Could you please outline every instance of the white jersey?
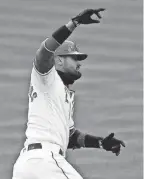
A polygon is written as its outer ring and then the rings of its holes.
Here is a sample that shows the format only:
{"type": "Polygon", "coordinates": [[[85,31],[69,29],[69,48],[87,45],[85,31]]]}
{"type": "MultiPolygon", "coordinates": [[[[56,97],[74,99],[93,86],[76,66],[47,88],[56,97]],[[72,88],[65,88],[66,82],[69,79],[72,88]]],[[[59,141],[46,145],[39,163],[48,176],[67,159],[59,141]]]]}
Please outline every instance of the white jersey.
{"type": "Polygon", "coordinates": [[[64,152],[66,151],[69,140],[69,130],[73,128],[74,126],[73,116],[74,98],[74,91],[69,90],[63,83],[55,68],[55,66],[53,66],[51,70],[46,74],[43,75],[38,72],[35,67],[33,67],[31,75],[31,81],[29,93],[29,103],[28,120],[26,134],[27,140],[26,138],[25,146],[26,146],[31,143],[42,142],[48,142],[53,143],[59,145],[64,152]]]}

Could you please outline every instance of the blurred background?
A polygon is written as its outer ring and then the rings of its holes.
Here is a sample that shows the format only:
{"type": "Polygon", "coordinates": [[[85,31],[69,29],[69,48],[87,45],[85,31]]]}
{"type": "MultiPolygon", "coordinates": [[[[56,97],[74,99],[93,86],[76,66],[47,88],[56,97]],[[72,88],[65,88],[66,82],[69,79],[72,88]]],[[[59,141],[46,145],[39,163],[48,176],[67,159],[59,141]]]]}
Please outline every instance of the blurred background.
{"type": "Polygon", "coordinates": [[[77,101],[75,113],[75,121],[76,125],[81,131],[100,136],[105,136],[114,131],[116,137],[125,141],[127,147],[122,150],[120,157],[116,157],[111,153],[96,149],[68,150],[68,160],[80,173],[86,179],[142,179],[142,131],[143,122],[142,119],[142,31],[142,14],[143,12],[141,0],[49,0],[6,0],[4,1],[0,0],[0,95],[0,100],[1,104],[0,111],[0,179],[10,179],[12,176],[12,168],[25,140],[25,133],[27,118],[27,108],[28,100],[27,96],[33,59],[40,44],[46,37],[51,35],[53,31],[70,20],[70,18],[77,14],[82,10],[86,8],[95,8],[102,7],[107,9],[103,14],[103,18],[100,24],[78,27],[69,39],[76,41],[81,50],[89,55],[87,59],[82,64],[82,78],[74,84],[73,89],[76,90],[76,99],[77,101]]]}

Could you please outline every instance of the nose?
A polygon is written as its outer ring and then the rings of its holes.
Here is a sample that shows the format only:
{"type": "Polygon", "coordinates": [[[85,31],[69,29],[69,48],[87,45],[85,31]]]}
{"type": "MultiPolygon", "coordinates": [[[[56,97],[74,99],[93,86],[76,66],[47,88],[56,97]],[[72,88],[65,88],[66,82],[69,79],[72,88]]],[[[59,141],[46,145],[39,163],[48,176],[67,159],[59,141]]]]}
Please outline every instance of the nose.
{"type": "Polygon", "coordinates": [[[79,66],[80,68],[81,65],[79,61],[77,61],[77,66],[79,66]]]}

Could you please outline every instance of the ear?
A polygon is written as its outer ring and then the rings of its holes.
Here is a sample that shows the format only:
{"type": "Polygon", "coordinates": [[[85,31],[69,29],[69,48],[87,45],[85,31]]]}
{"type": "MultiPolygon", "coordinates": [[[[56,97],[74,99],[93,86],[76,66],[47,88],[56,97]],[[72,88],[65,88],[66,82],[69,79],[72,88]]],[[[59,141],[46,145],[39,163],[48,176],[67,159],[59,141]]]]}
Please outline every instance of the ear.
{"type": "Polygon", "coordinates": [[[57,60],[58,65],[63,66],[64,59],[62,59],[64,58],[59,56],[58,55],[57,60]]]}

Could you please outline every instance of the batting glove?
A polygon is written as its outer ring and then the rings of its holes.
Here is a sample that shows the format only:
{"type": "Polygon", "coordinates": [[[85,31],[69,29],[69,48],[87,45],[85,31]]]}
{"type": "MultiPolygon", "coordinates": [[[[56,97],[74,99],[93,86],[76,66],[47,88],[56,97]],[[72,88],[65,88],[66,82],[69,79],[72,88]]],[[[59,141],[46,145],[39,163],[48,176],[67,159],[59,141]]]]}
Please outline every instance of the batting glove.
{"type": "Polygon", "coordinates": [[[110,152],[114,153],[117,157],[120,153],[121,146],[125,147],[125,143],[121,140],[119,140],[115,138],[114,137],[114,133],[111,133],[111,134],[104,138],[101,142],[101,144],[104,150],[105,149],[107,151],[112,151],[110,152]]]}
{"type": "Polygon", "coordinates": [[[104,8],[101,8],[97,9],[87,9],[83,11],[78,15],[72,18],[72,20],[76,26],[79,24],[89,24],[96,23],[100,23],[100,21],[95,19],[90,18],[92,17],[90,16],[95,15],[100,19],[101,17],[100,12],[105,10],[104,8]]]}

